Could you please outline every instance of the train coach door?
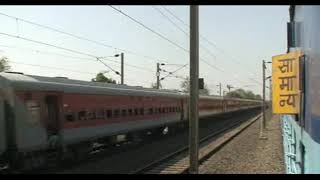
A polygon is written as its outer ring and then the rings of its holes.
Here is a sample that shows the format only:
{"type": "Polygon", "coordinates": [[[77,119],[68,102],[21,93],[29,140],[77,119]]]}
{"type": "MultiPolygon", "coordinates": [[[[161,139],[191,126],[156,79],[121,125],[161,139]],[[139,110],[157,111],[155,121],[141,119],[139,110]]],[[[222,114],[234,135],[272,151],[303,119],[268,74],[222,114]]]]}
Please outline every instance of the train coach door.
{"type": "Polygon", "coordinates": [[[184,107],[183,100],[181,100],[180,103],[181,110],[180,115],[180,120],[183,121],[184,119],[184,107]]]}
{"type": "Polygon", "coordinates": [[[46,97],[45,102],[46,100],[47,114],[47,127],[46,125],[47,130],[47,134],[49,145],[53,147],[56,147],[58,144],[60,126],[59,115],[59,99],[57,95],[50,95],[46,97]]]}

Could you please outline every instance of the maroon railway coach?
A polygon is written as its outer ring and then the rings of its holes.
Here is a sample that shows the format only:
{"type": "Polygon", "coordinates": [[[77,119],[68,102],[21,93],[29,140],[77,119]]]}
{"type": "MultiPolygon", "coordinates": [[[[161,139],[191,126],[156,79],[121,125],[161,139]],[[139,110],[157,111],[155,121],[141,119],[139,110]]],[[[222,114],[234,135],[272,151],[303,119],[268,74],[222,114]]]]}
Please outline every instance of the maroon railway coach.
{"type": "MultiPolygon", "coordinates": [[[[56,78],[26,75],[19,73],[0,73],[0,161],[8,157],[13,161],[16,159],[27,161],[37,159],[38,164],[45,162],[44,152],[54,149],[59,149],[60,154],[69,151],[74,152],[92,145],[92,143],[101,140],[105,142],[116,142],[118,134],[128,136],[133,135],[137,132],[142,132],[148,130],[160,129],[185,122],[188,118],[187,95],[178,92],[104,83],[79,81],[65,78],[56,78]]],[[[260,101],[233,99],[225,99],[218,97],[205,96],[207,97],[200,97],[199,104],[199,115],[201,117],[260,106],[260,101]]]]}

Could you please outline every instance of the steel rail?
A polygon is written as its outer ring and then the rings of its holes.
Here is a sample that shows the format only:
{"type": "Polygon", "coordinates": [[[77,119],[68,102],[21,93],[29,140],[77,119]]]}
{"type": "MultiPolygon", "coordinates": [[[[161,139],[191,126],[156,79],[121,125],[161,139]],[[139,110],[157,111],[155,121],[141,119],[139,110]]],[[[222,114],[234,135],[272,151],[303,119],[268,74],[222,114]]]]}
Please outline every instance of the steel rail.
{"type": "MultiPolygon", "coordinates": [[[[169,154],[150,163],[143,167],[133,171],[131,174],[143,174],[153,169],[178,156],[183,154],[184,153],[188,152],[189,148],[189,146],[188,145],[181,148],[176,151],[169,154]]],[[[212,134],[208,135],[205,137],[200,139],[200,146],[202,146],[207,142],[216,137],[240,125],[246,121],[249,121],[247,120],[240,120],[233,123],[233,124],[218,131],[213,132],[212,134]]],[[[257,115],[259,116],[255,116],[253,121],[248,124],[242,129],[219,146],[212,150],[210,153],[199,159],[200,164],[206,159],[214,153],[221,149],[221,148],[229,142],[252,124],[258,119],[261,117],[261,114],[257,115]]],[[[187,173],[188,167],[187,169],[183,171],[183,173],[187,173]]],[[[204,148],[206,147],[200,147],[202,148],[200,149],[204,148]]]]}

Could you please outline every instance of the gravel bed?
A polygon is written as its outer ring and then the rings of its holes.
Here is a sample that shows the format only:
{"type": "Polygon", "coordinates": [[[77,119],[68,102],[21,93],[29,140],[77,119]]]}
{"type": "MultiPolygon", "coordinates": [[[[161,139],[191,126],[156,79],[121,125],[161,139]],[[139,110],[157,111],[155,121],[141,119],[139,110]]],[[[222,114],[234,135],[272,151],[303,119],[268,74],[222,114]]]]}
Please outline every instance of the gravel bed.
{"type": "MultiPolygon", "coordinates": [[[[272,119],[267,121],[267,140],[259,140],[259,131],[260,119],[251,125],[251,126],[236,137],[222,149],[212,156],[199,167],[199,173],[206,174],[283,174],[285,173],[283,157],[283,151],[281,131],[280,122],[279,116],[274,115],[272,119]]],[[[267,114],[267,119],[270,119],[270,114],[267,114]]]]}

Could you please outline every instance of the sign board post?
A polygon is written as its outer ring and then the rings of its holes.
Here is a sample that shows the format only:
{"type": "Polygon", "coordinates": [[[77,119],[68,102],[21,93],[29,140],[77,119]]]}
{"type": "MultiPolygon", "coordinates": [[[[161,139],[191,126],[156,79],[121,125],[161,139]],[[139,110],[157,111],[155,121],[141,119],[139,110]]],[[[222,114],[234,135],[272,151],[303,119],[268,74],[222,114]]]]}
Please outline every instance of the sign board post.
{"type": "Polygon", "coordinates": [[[272,57],[272,80],[273,84],[272,89],[272,103],[273,113],[278,114],[299,114],[300,110],[300,96],[301,92],[300,81],[300,58],[303,54],[299,51],[294,51],[296,52],[291,52],[287,54],[279,55],[272,57]]]}
{"type": "Polygon", "coordinates": [[[262,95],[262,115],[260,127],[260,135],[259,139],[267,139],[266,135],[265,137],[266,124],[265,107],[265,82],[266,80],[265,75],[266,65],[265,65],[266,63],[264,59],[262,62],[262,80],[263,84],[262,89],[263,90],[262,95]]]}

